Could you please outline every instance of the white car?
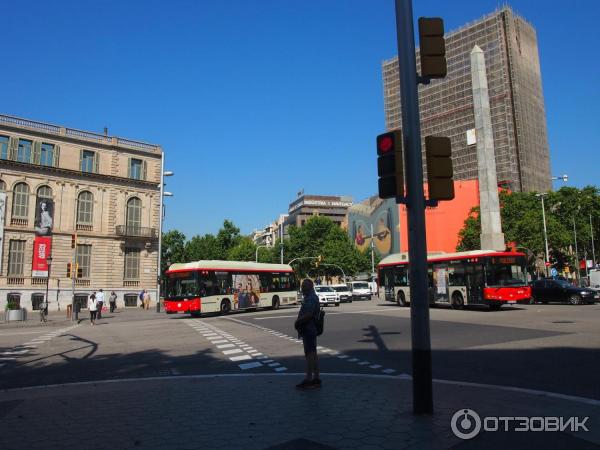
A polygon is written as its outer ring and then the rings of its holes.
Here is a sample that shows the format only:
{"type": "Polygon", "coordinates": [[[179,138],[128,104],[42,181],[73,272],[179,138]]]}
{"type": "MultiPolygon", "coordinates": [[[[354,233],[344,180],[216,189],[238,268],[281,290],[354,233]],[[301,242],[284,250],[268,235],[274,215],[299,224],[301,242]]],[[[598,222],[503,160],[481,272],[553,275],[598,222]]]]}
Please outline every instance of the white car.
{"type": "Polygon", "coordinates": [[[315,291],[319,299],[320,304],[328,305],[333,304],[339,307],[340,303],[340,299],[336,291],[332,287],[328,286],[315,286],[315,291]]]}
{"type": "Polygon", "coordinates": [[[372,294],[369,286],[367,282],[361,281],[356,281],[348,283],[349,289],[352,294],[352,300],[371,300],[372,294]]]}
{"type": "Polygon", "coordinates": [[[341,303],[346,302],[352,302],[352,294],[349,289],[347,285],[343,284],[338,284],[340,285],[332,285],[331,287],[335,290],[339,297],[341,303]]]}

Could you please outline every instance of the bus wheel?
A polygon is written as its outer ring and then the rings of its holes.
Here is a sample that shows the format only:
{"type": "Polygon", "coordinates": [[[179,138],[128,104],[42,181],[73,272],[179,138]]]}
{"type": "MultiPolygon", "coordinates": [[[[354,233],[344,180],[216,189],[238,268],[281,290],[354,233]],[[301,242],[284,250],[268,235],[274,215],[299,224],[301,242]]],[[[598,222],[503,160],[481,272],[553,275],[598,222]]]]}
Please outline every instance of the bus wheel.
{"type": "Polygon", "coordinates": [[[227,299],[223,299],[220,306],[220,313],[223,315],[229,314],[231,310],[231,304],[229,300],[227,299]]]}
{"type": "Polygon", "coordinates": [[[272,300],[272,309],[277,310],[280,308],[280,301],[278,297],[279,296],[274,296],[272,300]]]}
{"type": "Polygon", "coordinates": [[[452,296],[451,305],[453,309],[459,309],[463,308],[464,304],[464,300],[462,294],[458,292],[455,292],[452,296]]]}
{"type": "Polygon", "coordinates": [[[397,302],[398,306],[407,306],[407,305],[404,292],[403,291],[399,291],[397,297],[397,302]]]}

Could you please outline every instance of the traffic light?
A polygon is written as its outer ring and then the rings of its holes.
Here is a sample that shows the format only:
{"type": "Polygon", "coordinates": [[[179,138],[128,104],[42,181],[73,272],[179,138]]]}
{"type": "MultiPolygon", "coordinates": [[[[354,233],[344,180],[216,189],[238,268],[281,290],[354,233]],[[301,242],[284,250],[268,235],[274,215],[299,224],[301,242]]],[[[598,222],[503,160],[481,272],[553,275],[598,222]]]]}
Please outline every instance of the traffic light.
{"type": "Polygon", "coordinates": [[[322,255],[320,255],[316,258],[315,265],[317,267],[318,267],[320,263],[321,263],[323,259],[322,255]]]}
{"type": "Polygon", "coordinates": [[[73,250],[76,246],[76,234],[72,234],[71,239],[71,247],[73,250]]]}
{"type": "Polygon", "coordinates": [[[404,177],[403,164],[402,141],[402,135],[399,129],[377,136],[378,172],[379,179],[378,181],[379,197],[383,199],[389,198],[404,197],[404,177]]]}
{"type": "Polygon", "coordinates": [[[71,278],[72,274],[71,267],[71,263],[67,263],[67,271],[66,276],[67,278],[71,278]]]}
{"type": "Polygon", "coordinates": [[[420,17],[418,21],[420,52],[421,76],[425,78],[444,78],[447,73],[446,53],[444,35],[444,26],[442,18],[426,18],[420,17]]]}
{"type": "Polygon", "coordinates": [[[436,200],[451,200],[455,197],[453,179],[453,170],[451,156],[451,143],[449,138],[445,137],[431,136],[426,136],[425,141],[427,166],[429,199],[436,200]]]}

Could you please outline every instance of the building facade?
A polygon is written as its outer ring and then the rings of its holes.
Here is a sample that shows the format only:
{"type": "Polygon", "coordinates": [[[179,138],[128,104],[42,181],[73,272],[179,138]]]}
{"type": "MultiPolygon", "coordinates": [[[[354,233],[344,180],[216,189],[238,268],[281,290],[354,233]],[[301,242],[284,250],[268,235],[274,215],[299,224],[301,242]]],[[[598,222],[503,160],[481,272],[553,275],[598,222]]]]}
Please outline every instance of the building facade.
{"type": "MultiPolygon", "coordinates": [[[[519,191],[547,191],[551,189],[550,163],[544,102],[536,33],[533,26],[517,15],[507,6],[497,11],[446,35],[447,75],[444,79],[434,80],[428,85],[420,85],[419,92],[422,137],[429,135],[447,136],[451,139],[455,180],[477,179],[477,154],[475,142],[475,128],[470,61],[470,53],[477,44],[485,54],[497,171],[499,183],[512,190],[519,191]]],[[[383,62],[384,104],[387,129],[401,129],[400,83],[397,57],[383,62]]],[[[417,50],[417,66],[420,71],[419,56],[417,50]]]]}
{"type": "Polygon", "coordinates": [[[48,289],[49,310],[64,310],[74,301],[85,308],[89,294],[102,288],[107,299],[112,290],[118,295],[118,307],[139,305],[138,295],[143,288],[147,289],[154,304],[157,298],[158,241],[162,151],[161,146],[7,116],[0,115],[0,200],[4,200],[3,227],[0,231],[0,310],[10,301],[30,310],[37,310],[48,289]]]}
{"type": "Polygon", "coordinates": [[[254,230],[251,236],[254,244],[258,246],[273,247],[275,243],[280,236],[283,232],[283,227],[288,216],[287,214],[281,214],[278,219],[269,224],[262,229],[254,230]]]}
{"type": "Polygon", "coordinates": [[[303,226],[307,220],[316,215],[327,217],[340,226],[347,223],[347,210],[352,204],[352,198],[347,196],[332,196],[310,195],[301,194],[289,205],[288,214],[285,224],[284,237],[287,232],[287,227],[293,225],[299,227],[303,226]]]}

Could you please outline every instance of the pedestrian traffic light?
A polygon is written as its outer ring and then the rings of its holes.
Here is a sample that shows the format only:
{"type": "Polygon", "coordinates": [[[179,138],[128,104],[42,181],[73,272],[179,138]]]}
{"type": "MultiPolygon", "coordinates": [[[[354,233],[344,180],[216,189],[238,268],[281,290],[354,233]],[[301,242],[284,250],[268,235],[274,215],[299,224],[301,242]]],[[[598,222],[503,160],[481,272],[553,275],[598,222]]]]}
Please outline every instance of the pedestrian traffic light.
{"type": "Polygon", "coordinates": [[[76,246],[76,234],[72,234],[71,239],[71,247],[73,250],[76,246]]]}
{"type": "Polygon", "coordinates": [[[404,177],[403,164],[402,141],[402,135],[400,130],[395,130],[390,132],[379,135],[376,140],[377,145],[378,163],[378,174],[379,178],[378,182],[379,196],[381,199],[400,197],[404,196],[404,177]]]}
{"type": "Polygon", "coordinates": [[[453,169],[451,155],[451,146],[450,139],[446,137],[431,136],[427,136],[425,140],[428,182],[428,187],[429,199],[434,200],[451,200],[455,197],[453,179],[453,169]]]}
{"type": "Polygon", "coordinates": [[[420,54],[421,76],[425,78],[444,78],[447,73],[446,53],[444,35],[444,26],[442,18],[426,18],[422,17],[418,19],[420,54]]]}
{"type": "Polygon", "coordinates": [[[71,278],[72,274],[71,267],[71,263],[67,263],[67,271],[66,276],[67,278],[71,278]]]}

